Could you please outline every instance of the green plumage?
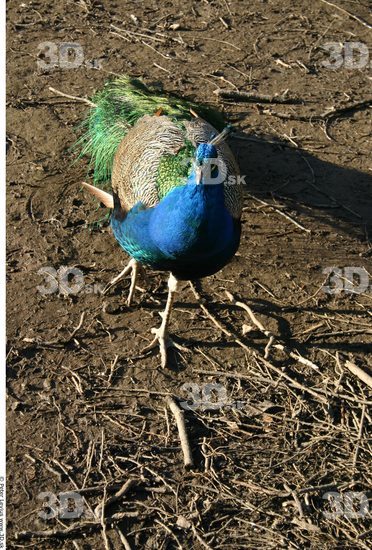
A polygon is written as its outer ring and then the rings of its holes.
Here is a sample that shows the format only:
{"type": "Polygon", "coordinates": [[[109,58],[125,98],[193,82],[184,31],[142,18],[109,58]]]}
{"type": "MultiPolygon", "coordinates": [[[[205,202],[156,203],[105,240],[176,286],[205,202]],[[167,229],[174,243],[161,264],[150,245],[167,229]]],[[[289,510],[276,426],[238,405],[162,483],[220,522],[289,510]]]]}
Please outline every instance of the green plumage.
{"type": "Polygon", "coordinates": [[[157,173],[156,184],[160,201],[174,186],[184,185],[185,179],[190,175],[192,169],[192,164],[191,160],[195,154],[195,147],[189,141],[180,151],[174,155],[164,155],[160,160],[157,173]]]}
{"type": "MultiPolygon", "coordinates": [[[[84,124],[86,131],[77,143],[83,155],[90,155],[94,169],[94,182],[102,185],[110,180],[114,157],[119,145],[130,129],[145,115],[153,115],[158,111],[169,118],[176,124],[182,126],[182,121],[189,120],[193,117],[190,112],[191,108],[201,117],[212,124],[216,129],[221,130],[224,125],[223,116],[214,109],[169,95],[160,95],[149,89],[140,81],[126,76],[122,76],[105,84],[105,88],[92,99],[95,105],[84,124]]],[[[177,185],[178,178],[187,174],[184,164],[180,169],[177,161],[163,159],[159,168],[159,187],[161,195],[163,195],[162,188],[169,186],[169,180],[164,181],[164,173],[167,168],[173,174],[177,185]]],[[[192,153],[190,147],[185,143],[187,153],[192,153]]],[[[176,157],[182,157],[181,151],[176,157]]]]}

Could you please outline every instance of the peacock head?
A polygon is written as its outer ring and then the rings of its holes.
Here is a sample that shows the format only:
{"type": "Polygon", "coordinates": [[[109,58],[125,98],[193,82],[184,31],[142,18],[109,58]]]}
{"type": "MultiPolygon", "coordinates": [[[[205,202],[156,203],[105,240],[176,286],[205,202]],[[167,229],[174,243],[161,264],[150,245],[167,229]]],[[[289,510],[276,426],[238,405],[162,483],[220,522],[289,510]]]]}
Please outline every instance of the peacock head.
{"type": "Polygon", "coordinates": [[[200,184],[211,184],[215,185],[223,182],[226,175],[226,166],[221,157],[219,157],[216,146],[217,145],[222,142],[231,131],[231,126],[227,126],[221,133],[213,137],[211,141],[207,143],[200,143],[197,147],[195,152],[194,167],[193,171],[189,179],[189,183],[200,184]]]}
{"type": "Polygon", "coordinates": [[[202,143],[197,146],[195,153],[194,167],[195,173],[195,179],[197,184],[206,183],[216,170],[217,167],[216,164],[218,157],[217,148],[209,143],[202,143]]]}

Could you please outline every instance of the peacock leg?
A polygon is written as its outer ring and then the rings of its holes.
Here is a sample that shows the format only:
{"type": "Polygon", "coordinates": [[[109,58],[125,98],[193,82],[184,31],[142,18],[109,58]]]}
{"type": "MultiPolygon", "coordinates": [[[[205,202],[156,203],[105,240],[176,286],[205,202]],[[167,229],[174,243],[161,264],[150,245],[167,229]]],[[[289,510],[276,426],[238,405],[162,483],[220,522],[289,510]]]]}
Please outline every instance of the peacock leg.
{"type": "Polygon", "coordinates": [[[155,336],[152,342],[141,351],[145,353],[159,346],[161,359],[161,366],[164,368],[167,364],[167,349],[172,347],[184,351],[188,351],[187,349],[177,344],[169,337],[168,330],[168,326],[172,307],[174,300],[174,296],[177,290],[178,282],[172,273],[171,273],[168,280],[168,295],[165,310],[160,315],[162,319],[162,322],[159,328],[153,328],[151,331],[155,336]]]}
{"type": "Polygon", "coordinates": [[[129,292],[126,302],[129,307],[131,305],[134,292],[136,285],[137,278],[138,276],[139,264],[136,260],[132,258],[128,263],[122,272],[118,275],[107,285],[103,291],[103,294],[105,294],[131,271],[131,280],[129,292]]]}

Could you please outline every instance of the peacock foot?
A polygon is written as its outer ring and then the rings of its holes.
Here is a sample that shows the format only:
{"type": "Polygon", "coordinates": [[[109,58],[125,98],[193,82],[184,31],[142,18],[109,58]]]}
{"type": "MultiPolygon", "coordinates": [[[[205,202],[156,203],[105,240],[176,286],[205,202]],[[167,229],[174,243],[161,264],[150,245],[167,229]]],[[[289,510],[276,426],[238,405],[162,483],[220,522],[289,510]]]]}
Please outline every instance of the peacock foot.
{"type": "Polygon", "coordinates": [[[132,303],[133,296],[136,285],[138,274],[139,268],[139,264],[136,260],[132,258],[128,263],[122,272],[109,282],[103,290],[103,294],[107,294],[108,291],[112,288],[129,273],[131,272],[131,280],[130,287],[126,303],[129,307],[132,303]]]}
{"type": "Polygon", "coordinates": [[[169,335],[168,331],[163,329],[163,327],[158,328],[152,328],[150,332],[155,335],[152,341],[149,345],[142,349],[142,353],[146,353],[158,347],[159,345],[159,349],[161,360],[161,367],[166,369],[168,362],[168,349],[176,349],[180,351],[186,352],[190,351],[188,349],[176,343],[169,335]]]}

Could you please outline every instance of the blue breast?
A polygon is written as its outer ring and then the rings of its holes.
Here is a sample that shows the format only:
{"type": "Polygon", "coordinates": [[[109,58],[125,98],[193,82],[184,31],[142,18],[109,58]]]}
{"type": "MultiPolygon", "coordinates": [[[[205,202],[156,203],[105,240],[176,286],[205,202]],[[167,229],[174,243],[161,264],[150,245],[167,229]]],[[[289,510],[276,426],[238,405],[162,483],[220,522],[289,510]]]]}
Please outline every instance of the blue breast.
{"type": "Polygon", "coordinates": [[[156,207],[146,208],[140,203],[130,210],[124,219],[120,219],[120,215],[114,211],[111,223],[115,237],[126,252],[140,262],[158,270],[171,271],[178,279],[193,279],[213,274],[223,267],[235,253],[238,247],[240,238],[240,222],[233,219],[226,209],[224,203],[223,185],[214,185],[194,184],[194,180],[192,176],[186,185],[173,189],[156,207]]]}

